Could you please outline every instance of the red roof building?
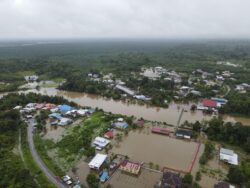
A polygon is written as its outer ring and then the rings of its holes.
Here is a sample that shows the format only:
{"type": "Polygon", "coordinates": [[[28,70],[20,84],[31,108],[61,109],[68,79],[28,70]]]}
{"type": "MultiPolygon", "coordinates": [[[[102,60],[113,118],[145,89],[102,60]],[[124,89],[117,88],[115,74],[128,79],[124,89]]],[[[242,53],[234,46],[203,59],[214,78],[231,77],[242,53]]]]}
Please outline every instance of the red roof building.
{"type": "Polygon", "coordinates": [[[104,135],[105,138],[109,139],[113,139],[114,135],[113,136],[113,131],[109,130],[111,131],[106,132],[104,135]]]}
{"type": "Polygon", "coordinates": [[[125,160],[125,161],[122,162],[119,168],[121,170],[125,172],[127,172],[131,174],[138,175],[142,166],[142,164],[138,163],[125,160]]]}
{"type": "Polygon", "coordinates": [[[164,135],[168,135],[172,132],[170,130],[163,128],[157,127],[153,127],[151,130],[152,133],[162,134],[164,135]]]}
{"type": "Polygon", "coordinates": [[[203,106],[213,108],[217,107],[217,102],[213,100],[207,99],[203,99],[202,102],[203,106]]]}

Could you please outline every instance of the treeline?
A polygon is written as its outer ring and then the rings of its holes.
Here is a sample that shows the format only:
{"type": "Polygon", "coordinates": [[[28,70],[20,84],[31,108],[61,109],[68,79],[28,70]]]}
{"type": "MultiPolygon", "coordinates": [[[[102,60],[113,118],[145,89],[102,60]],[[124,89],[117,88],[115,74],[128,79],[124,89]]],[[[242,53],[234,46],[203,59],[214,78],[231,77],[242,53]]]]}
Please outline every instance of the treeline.
{"type": "Polygon", "coordinates": [[[250,92],[248,92],[244,94],[233,92],[228,97],[229,100],[220,110],[221,113],[227,113],[238,114],[248,116],[250,116],[250,92]]]}
{"type": "Polygon", "coordinates": [[[242,148],[247,152],[249,153],[250,151],[250,127],[248,126],[244,126],[240,123],[238,123],[234,124],[230,122],[226,122],[226,123],[220,118],[214,118],[208,122],[208,127],[206,130],[206,135],[207,133],[209,139],[219,141],[225,142],[229,144],[236,145],[242,148]]]}

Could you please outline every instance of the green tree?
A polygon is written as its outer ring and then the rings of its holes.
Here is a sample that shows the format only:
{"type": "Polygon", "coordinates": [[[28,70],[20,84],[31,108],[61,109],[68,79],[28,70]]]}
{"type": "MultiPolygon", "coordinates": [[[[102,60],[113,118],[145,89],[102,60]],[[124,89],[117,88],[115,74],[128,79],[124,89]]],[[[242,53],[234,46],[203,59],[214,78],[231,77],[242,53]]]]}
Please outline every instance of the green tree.
{"type": "Polygon", "coordinates": [[[95,174],[94,173],[90,173],[90,175],[89,173],[86,179],[87,182],[89,187],[92,188],[98,188],[99,186],[99,180],[95,174]]]}

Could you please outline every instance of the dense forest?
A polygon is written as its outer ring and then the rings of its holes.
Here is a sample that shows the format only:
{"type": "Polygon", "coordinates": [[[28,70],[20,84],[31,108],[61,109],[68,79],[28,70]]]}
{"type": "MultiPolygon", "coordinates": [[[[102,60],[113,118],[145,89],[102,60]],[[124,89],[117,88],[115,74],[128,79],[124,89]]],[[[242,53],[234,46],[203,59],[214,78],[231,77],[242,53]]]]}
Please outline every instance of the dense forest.
{"type": "MultiPolygon", "coordinates": [[[[127,86],[135,90],[140,90],[141,94],[152,97],[151,104],[158,106],[167,106],[164,102],[173,100],[173,96],[177,94],[173,92],[174,83],[161,79],[159,80],[137,79],[135,76],[139,74],[141,67],[162,66],[169,70],[174,70],[184,73],[191,74],[194,70],[199,69],[212,73],[219,71],[228,70],[234,72],[235,81],[227,80],[224,83],[233,88],[235,84],[250,83],[250,41],[215,41],[211,40],[203,41],[195,41],[190,40],[184,41],[137,40],[108,40],[56,41],[31,41],[5,42],[0,42],[0,92],[11,91],[15,91],[18,87],[24,83],[24,76],[27,74],[38,74],[40,80],[51,80],[59,78],[67,80],[60,88],[66,90],[77,91],[97,94],[115,99],[121,99],[120,92],[111,89],[101,82],[94,82],[86,79],[87,72],[112,73],[115,77],[126,81],[127,86]],[[234,67],[216,64],[217,61],[229,61],[233,63],[237,63],[240,67],[234,67]]],[[[226,97],[230,101],[225,107],[221,109],[221,113],[231,113],[245,115],[249,115],[249,92],[246,94],[237,94],[231,93],[226,97]]],[[[203,82],[195,86],[195,89],[201,91],[204,97],[211,97],[215,95],[212,91],[221,88],[207,88],[203,82]]],[[[194,96],[187,96],[184,102],[190,100],[197,99],[194,96]]],[[[186,85],[186,80],[184,80],[182,85],[186,85]]]]}

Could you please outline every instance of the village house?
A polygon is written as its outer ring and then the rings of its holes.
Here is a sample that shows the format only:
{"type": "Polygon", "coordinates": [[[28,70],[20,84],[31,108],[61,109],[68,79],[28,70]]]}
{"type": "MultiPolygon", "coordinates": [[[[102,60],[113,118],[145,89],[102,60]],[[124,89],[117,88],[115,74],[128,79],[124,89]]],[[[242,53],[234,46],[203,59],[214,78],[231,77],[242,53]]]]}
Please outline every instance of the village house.
{"type": "Polygon", "coordinates": [[[96,148],[97,150],[101,150],[107,146],[110,142],[110,141],[102,137],[96,137],[93,142],[93,145],[97,147],[96,148]]]}
{"type": "Polygon", "coordinates": [[[192,135],[192,131],[188,130],[180,129],[175,132],[177,133],[175,133],[177,138],[191,139],[192,135]]]}
{"type": "Polygon", "coordinates": [[[171,131],[165,128],[155,127],[154,126],[151,130],[152,134],[153,133],[159,134],[166,135],[168,136],[171,132],[171,131]]]}
{"type": "Polygon", "coordinates": [[[107,159],[107,155],[103,154],[97,153],[93,159],[91,160],[89,164],[88,163],[89,168],[97,170],[101,170],[100,169],[103,164],[107,159]]]}
{"type": "Polygon", "coordinates": [[[168,171],[164,171],[163,174],[161,181],[157,184],[156,183],[155,188],[180,188],[182,184],[182,179],[178,174],[168,171]]]}
{"type": "Polygon", "coordinates": [[[120,129],[127,129],[128,128],[128,124],[125,122],[118,122],[120,121],[114,123],[113,122],[112,127],[120,129]]]}
{"type": "Polygon", "coordinates": [[[219,156],[220,160],[221,160],[233,165],[238,165],[238,155],[232,150],[224,148],[221,148],[220,151],[219,156]]]}
{"type": "Polygon", "coordinates": [[[113,139],[114,135],[113,131],[111,130],[107,131],[104,135],[104,138],[111,139],[113,139]]]}
{"type": "Polygon", "coordinates": [[[25,76],[24,79],[28,82],[33,82],[37,81],[39,77],[36,75],[33,75],[29,76],[25,76]]]}
{"type": "Polygon", "coordinates": [[[61,118],[58,124],[58,125],[63,126],[69,125],[69,124],[73,122],[70,118],[63,118],[65,117],[61,118]]]}
{"type": "Polygon", "coordinates": [[[119,84],[114,87],[119,90],[120,90],[125,93],[131,96],[134,96],[135,95],[135,91],[132,90],[125,86],[119,85],[119,84]]]}

